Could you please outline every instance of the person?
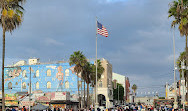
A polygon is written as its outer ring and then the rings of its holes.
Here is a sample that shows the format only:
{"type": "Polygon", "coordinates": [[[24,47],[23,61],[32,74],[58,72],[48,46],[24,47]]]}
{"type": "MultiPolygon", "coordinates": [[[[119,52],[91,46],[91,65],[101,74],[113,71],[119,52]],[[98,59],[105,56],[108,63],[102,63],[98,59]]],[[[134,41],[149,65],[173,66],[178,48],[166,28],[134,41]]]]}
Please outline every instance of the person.
{"type": "Polygon", "coordinates": [[[59,106],[57,110],[60,111],[60,110],[59,106]]]}
{"type": "Polygon", "coordinates": [[[26,111],[28,110],[24,107],[26,106],[23,106],[22,111],[26,111]]]}
{"type": "Polygon", "coordinates": [[[16,110],[13,106],[12,111],[16,111],[16,110]]]}
{"type": "Polygon", "coordinates": [[[56,110],[55,106],[53,111],[57,111],[56,110]]]}

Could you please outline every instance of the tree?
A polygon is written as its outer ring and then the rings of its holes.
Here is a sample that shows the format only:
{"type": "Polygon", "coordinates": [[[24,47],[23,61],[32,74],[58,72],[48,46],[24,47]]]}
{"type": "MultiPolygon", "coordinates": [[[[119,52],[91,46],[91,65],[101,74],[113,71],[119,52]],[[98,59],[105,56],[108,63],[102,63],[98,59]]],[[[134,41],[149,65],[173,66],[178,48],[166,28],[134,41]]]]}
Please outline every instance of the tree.
{"type": "Polygon", "coordinates": [[[9,31],[11,34],[14,29],[15,29],[19,26],[20,26],[22,21],[23,13],[24,8],[22,6],[25,1],[26,0],[0,0],[1,16],[0,22],[3,30],[3,42],[2,59],[2,110],[4,111],[5,107],[4,90],[4,64],[5,60],[4,62],[5,56],[5,32],[9,31]]]}
{"type": "MultiPolygon", "coordinates": [[[[177,65],[179,70],[180,76],[180,78],[182,78],[182,74],[181,71],[182,73],[181,66],[181,61],[186,60],[186,51],[182,52],[181,52],[179,57],[177,61],[177,65]]],[[[186,71],[184,69],[184,77],[187,77],[186,76],[186,71]]],[[[186,66],[186,62],[184,61],[185,66],[186,66]]],[[[186,78],[185,79],[185,81],[187,81],[186,78]]]]}
{"type": "MultiPolygon", "coordinates": [[[[87,109],[89,106],[89,85],[91,82],[92,66],[92,64],[88,62],[87,62],[84,67],[83,70],[83,78],[87,85],[87,109]]],[[[84,88],[85,90],[85,87],[84,88]]],[[[84,100],[85,102],[85,99],[84,100]]]]}
{"type": "Polygon", "coordinates": [[[118,100],[118,92],[119,94],[119,100],[123,100],[124,98],[124,88],[121,84],[117,83],[117,88],[115,89],[113,89],[113,98],[114,100],[118,100]],[[119,88],[119,93],[118,90],[118,86],[119,88]]]}
{"type": "MultiPolygon", "coordinates": [[[[99,60],[97,60],[97,80],[99,81],[101,78],[102,73],[104,72],[104,69],[102,65],[101,66],[101,61],[99,60]]],[[[96,65],[92,65],[92,69],[91,80],[91,86],[94,87],[95,87],[96,83],[96,65]]]]}
{"type": "MultiPolygon", "coordinates": [[[[77,80],[78,94],[79,95],[80,95],[79,92],[79,76],[78,78],[80,72],[82,76],[83,70],[83,68],[87,62],[86,57],[81,53],[83,52],[78,51],[76,52],[75,52],[70,56],[69,60],[69,64],[71,65],[75,65],[74,69],[74,73],[75,71],[77,75],[77,80]]],[[[80,96],[79,97],[79,111],[80,109],[80,105],[81,101],[80,96]]]]}
{"type": "Polygon", "coordinates": [[[188,6],[188,0],[179,0],[177,1],[172,1],[174,2],[170,3],[170,7],[168,12],[169,14],[168,18],[169,17],[173,17],[174,19],[171,24],[171,27],[176,27],[174,26],[178,25],[178,28],[180,32],[181,37],[182,36],[186,36],[186,47],[187,49],[187,44],[188,28],[188,9],[187,4],[188,6]]]}
{"type": "MultiPolygon", "coordinates": [[[[170,5],[169,12],[168,10],[169,16],[169,17],[173,17],[174,19],[171,26],[172,26],[174,29],[177,24],[178,26],[178,30],[179,28],[180,34],[181,36],[185,36],[186,38],[186,48],[185,46],[186,54],[186,63],[188,66],[188,50],[187,46],[188,48],[187,44],[188,46],[187,42],[188,30],[188,15],[187,17],[188,13],[188,0],[179,0],[177,1],[173,1],[170,5]]],[[[188,79],[188,71],[185,72],[187,73],[185,77],[187,81],[188,79]]],[[[187,92],[186,97],[187,95],[186,100],[188,100],[188,93],[187,92]]],[[[188,88],[187,86],[187,90],[188,92],[188,88]]]]}
{"type": "Polygon", "coordinates": [[[134,93],[135,93],[137,89],[137,85],[135,84],[133,84],[132,88],[134,93]]]}

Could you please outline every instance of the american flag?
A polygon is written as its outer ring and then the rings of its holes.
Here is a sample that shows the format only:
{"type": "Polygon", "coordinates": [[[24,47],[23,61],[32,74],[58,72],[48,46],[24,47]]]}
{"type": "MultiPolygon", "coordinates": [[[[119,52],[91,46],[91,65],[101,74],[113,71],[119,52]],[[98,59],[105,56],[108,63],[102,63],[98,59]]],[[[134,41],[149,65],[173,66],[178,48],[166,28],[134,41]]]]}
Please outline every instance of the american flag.
{"type": "Polygon", "coordinates": [[[108,37],[108,32],[106,28],[100,23],[97,21],[97,33],[103,36],[108,37]]]}

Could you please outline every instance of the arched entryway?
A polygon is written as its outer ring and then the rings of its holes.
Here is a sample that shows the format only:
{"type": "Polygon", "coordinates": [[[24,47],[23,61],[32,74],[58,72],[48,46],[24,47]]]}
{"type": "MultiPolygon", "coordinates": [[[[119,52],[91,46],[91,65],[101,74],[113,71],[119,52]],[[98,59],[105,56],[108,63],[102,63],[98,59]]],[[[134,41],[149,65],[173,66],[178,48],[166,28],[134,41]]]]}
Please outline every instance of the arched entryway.
{"type": "Polygon", "coordinates": [[[103,94],[99,94],[98,96],[98,100],[99,106],[106,106],[106,99],[104,95],[103,94]]]}

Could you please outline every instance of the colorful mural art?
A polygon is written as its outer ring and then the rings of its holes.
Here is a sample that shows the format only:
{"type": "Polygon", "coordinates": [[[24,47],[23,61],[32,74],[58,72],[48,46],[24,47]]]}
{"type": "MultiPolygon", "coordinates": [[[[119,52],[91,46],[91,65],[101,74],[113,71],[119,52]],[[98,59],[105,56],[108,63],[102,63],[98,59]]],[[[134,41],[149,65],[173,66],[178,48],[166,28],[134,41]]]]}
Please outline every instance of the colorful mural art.
{"type": "MultiPolygon", "coordinates": [[[[70,95],[75,94],[77,94],[77,76],[74,72],[74,66],[70,66],[69,63],[58,63],[54,64],[44,64],[30,65],[26,65],[18,67],[9,67],[11,68],[6,67],[5,70],[5,92],[8,94],[19,92],[28,92],[30,80],[30,73],[31,75],[31,87],[32,91],[35,91],[40,90],[46,93],[47,92],[54,92],[58,91],[65,92],[70,92],[70,95]]],[[[81,80],[79,75],[79,81],[81,80]]]]}

